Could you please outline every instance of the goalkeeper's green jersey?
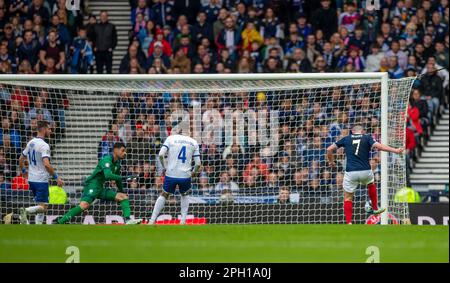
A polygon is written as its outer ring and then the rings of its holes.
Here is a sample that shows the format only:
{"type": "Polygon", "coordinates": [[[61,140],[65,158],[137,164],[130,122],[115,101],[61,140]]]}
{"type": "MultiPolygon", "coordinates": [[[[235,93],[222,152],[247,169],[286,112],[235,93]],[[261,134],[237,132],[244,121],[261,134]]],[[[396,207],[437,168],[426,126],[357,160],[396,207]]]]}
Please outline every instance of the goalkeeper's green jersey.
{"type": "Polygon", "coordinates": [[[111,154],[101,159],[98,163],[95,169],[91,175],[86,178],[85,183],[87,185],[94,185],[103,188],[105,182],[112,180],[116,182],[117,188],[121,191],[123,190],[122,181],[122,177],[120,174],[120,169],[121,167],[119,159],[115,163],[111,154]]]}

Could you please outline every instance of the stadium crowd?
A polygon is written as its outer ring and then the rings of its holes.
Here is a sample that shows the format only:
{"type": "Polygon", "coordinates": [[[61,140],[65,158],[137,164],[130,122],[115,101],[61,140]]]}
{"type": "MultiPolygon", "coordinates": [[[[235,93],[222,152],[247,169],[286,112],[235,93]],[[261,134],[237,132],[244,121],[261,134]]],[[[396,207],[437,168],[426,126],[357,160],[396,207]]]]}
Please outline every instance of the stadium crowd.
{"type": "MultiPolygon", "coordinates": [[[[423,75],[414,85],[408,111],[407,143],[409,168],[434,125],[442,107],[448,104],[448,69],[449,65],[448,0],[381,0],[381,10],[366,10],[363,1],[338,1],[218,0],[177,1],[159,0],[130,0],[131,9],[128,53],[120,61],[119,72],[123,74],[235,73],[324,72],[386,72],[394,79],[423,75]]],[[[260,154],[260,149],[243,148],[236,144],[229,147],[203,146],[204,169],[197,183],[198,190],[207,195],[217,190],[224,194],[231,194],[239,188],[280,190],[280,196],[288,190],[324,190],[340,187],[342,174],[330,171],[323,163],[325,146],[347,132],[350,123],[363,122],[376,135],[379,131],[379,113],[375,113],[377,101],[374,95],[378,90],[373,86],[357,86],[346,89],[328,89],[328,97],[313,102],[300,95],[274,101],[271,93],[245,93],[234,99],[224,95],[208,95],[167,94],[163,96],[122,93],[117,102],[110,128],[99,145],[99,158],[109,153],[114,142],[122,139],[130,148],[127,171],[142,176],[128,185],[132,188],[149,188],[162,185],[157,173],[155,157],[161,143],[170,131],[169,114],[175,109],[186,109],[194,103],[202,103],[205,109],[223,110],[227,106],[261,109],[273,107],[281,110],[282,117],[301,117],[300,121],[285,120],[280,131],[287,138],[273,161],[260,154]],[[352,116],[359,111],[365,113],[363,121],[353,121],[352,116]],[[364,95],[358,95],[361,88],[373,88],[364,95]],[[338,113],[331,110],[337,106],[344,110],[338,113]]],[[[108,19],[108,11],[102,11],[99,16],[89,15],[87,24],[83,25],[83,10],[77,12],[65,10],[65,0],[0,0],[0,73],[112,73],[112,55],[117,44],[116,28],[108,19]]],[[[64,128],[64,109],[70,105],[63,97],[34,96],[25,89],[0,88],[0,97],[2,104],[2,127],[0,131],[0,167],[5,180],[15,177],[14,157],[28,136],[35,117],[57,122],[64,128]]],[[[376,155],[373,160],[375,170],[377,161],[376,155]]]]}

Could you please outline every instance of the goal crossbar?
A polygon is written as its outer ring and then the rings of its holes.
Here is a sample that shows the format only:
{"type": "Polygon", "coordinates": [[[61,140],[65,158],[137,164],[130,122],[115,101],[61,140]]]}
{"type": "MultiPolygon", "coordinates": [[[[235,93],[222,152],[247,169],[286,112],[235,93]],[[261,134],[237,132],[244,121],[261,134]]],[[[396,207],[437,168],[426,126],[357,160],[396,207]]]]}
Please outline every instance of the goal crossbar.
{"type": "Polygon", "coordinates": [[[267,74],[204,74],[200,75],[192,74],[159,74],[153,75],[149,74],[139,75],[117,74],[62,74],[48,75],[44,74],[28,75],[4,75],[0,76],[0,82],[5,81],[39,81],[43,80],[52,81],[109,81],[113,80],[130,81],[162,81],[185,80],[199,80],[203,81],[224,80],[236,80],[240,81],[245,80],[297,80],[350,79],[378,79],[387,78],[388,74],[384,72],[366,72],[364,73],[289,73],[267,74]]]}

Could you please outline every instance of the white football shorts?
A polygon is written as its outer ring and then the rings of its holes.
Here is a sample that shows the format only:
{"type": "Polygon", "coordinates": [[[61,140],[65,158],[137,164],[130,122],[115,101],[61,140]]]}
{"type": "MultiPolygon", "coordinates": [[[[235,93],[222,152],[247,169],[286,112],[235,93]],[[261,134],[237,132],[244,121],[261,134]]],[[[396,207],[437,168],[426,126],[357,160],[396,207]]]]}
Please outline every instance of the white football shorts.
{"type": "Polygon", "coordinates": [[[363,171],[357,171],[345,172],[343,183],[343,187],[346,192],[350,193],[354,193],[354,192],[359,185],[363,185],[366,186],[369,184],[374,183],[374,175],[372,171],[373,170],[365,170],[363,171]]]}

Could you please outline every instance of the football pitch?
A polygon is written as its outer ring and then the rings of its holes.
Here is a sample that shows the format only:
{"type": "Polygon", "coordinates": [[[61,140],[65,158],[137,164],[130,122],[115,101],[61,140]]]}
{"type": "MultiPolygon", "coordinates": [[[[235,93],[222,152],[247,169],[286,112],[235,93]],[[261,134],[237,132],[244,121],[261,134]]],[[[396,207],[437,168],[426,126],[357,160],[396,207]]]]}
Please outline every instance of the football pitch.
{"type": "Polygon", "coordinates": [[[259,263],[270,262],[349,262],[364,263],[375,248],[379,253],[380,262],[449,262],[449,226],[420,226],[338,225],[214,225],[192,226],[124,226],[120,225],[106,226],[71,225],[0,225],[0,262],[47,262],[64,263],[70,256],[70,247],[74,246],[79,252],[79,258],[81,263],[96,262],[173,262],[179,263],[190,262],[255,262],[259,263]]]}

